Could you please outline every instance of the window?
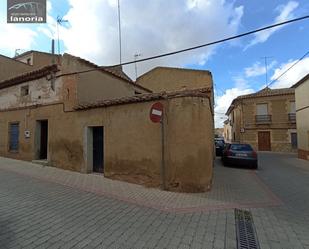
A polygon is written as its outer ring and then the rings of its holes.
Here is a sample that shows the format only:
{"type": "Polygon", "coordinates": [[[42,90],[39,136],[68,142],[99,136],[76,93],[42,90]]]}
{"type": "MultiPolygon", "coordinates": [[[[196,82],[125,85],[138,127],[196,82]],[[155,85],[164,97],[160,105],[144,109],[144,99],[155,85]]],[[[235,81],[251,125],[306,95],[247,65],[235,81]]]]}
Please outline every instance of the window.
{"type": "Polygon", "coordinates": [[[232,144],[230,149],[232,150],[239,151],[251,151],[253,150],[251,146],[248,144],[232,144]]]}
{"type": "Polygon", "coordinates": [[[12,151],[17,152],[19,149],[19,123],[10,123],[9,126],[9,151],[12,151]]]}
{"type": "Polygon", "coordinates": [[[257,115],[268,115],[268,104],[257,104],[257,115]]]}
{"type": "Polygon", "coordinates": [[[135,95],[137,95],[141,94],[141,92],[135,91],[135,95]]]}
{"type": "Polygon", "coordinates": [[[290,104],[290,110],[288,114],[288,118],[290,122],[295,123],[296,121],[296,112],[295,101],[291,101],[290,104]]]}
{"type": "Polygon", "coordinates": [[[27,58],[27,64],[30,65],[31,65],[31,58],[27,58]]]}
{"type": "Polygon", "coordinates": [[[291,101],[290,104],[290,113],[296,113],[295,101],[291,101]]]}
{"type": "Polygon", "coordinates": [[[256,123],[270,123],[271,121],[271,115],[268,114],[268,104],[266,103],[262,103],[264,104],[257,104],[256,107],[256,123]]]}
{"type": "Polygon", "coordinates": [[[29,86],[28,85],[26,86],[22,86],[21,89],[21,96],[25,96],[29,95],[29,86]]]}

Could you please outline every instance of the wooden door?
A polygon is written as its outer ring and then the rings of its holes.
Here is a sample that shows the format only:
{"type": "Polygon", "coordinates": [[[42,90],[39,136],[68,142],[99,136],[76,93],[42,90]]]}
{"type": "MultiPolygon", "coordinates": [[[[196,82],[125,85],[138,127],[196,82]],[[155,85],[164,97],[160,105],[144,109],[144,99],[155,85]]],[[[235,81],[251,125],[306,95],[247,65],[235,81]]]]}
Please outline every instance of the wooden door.
{"type": "Polygon", "coordinates": [[[258,132],[258,150],[261,151],[271,151],[271,145],[270,132],[268,131],[260,131],[262,132],[258,132]]]}

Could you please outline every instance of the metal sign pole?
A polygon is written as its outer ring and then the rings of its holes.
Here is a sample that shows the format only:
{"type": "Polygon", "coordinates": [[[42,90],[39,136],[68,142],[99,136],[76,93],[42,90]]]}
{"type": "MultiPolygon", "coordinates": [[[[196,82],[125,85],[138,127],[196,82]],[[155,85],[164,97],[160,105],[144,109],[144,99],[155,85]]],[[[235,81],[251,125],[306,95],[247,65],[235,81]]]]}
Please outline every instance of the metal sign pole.
{"type": "Polygon", "coordinates": [[[164,117],[164,107],[162,103],[158,102],[157,102],[153,104],[150,110],[150,120],[155,123],[160,123],[161,125],[161,163],[160,170],[161,184],[161,188],[164,190],[166,190],[165,173],[165,136],[164,117]]]}
{"type": "Polygon", "coordinates": [[[166,190],[165,175],[165,141],[164,136],[165,138],[164,121],[164,114],[163,112],[161,119],[160,124],[161,122],[161,143],[162,147],[161,152],[161,175],[162,189],[165,190],[166,190]]]}

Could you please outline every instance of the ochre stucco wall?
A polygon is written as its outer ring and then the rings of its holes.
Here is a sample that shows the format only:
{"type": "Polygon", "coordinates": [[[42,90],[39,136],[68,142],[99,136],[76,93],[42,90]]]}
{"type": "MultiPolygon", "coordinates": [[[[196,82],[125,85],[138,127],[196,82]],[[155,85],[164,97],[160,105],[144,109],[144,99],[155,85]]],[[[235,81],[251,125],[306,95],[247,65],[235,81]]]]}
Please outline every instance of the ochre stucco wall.
{"type": "Polygon", "coordinates": [[[298,150],[299,158],[309,160],[309,99],[308,95],[309,91],[309,80],[307,80],[295,89],[296,107],[297,115],[296,113],[297,122],[298,144],[298,150]]]}
{"type": "Polygon", "coordinates": [[[77,99],[78,103],[93,103],[97,101],[101,101],[103,100],[123,97],[134,96],[134,87],[120,79],[106,73],[103,73],[99,71],[94,71],[92,72],[86,73],[78,75],[77,86],[77,99]]]}
{"type": "Polygon", "coordinates": [[[201,98],[188,98],[174,99],[170,101],[167,105],[168,112],[166,121],[167,125],[167,134],[166,138],[167,142],[167,148],[168,180],[170,187],[179,190],[186,192],[203,191],[209,189],[212,177],[212,173],[214,140],[214,131],[213,120],[210,109],[209,100],[201,98]]]}
{"type": "Polygon", "coordinates": [[[27,60],[30,59],[30,62],[34,70],[48,65],[61,63],[60,62],[60,56],[42,52],[33,51],[33,52],[26,53],[25,55],[19,56],[15,59],[24,63],[27,63],[27,60]]]}
{"type": "Polygon", "coordinates": [[[12,78],[16,76],[33,70],[33,67],[18,61],[16,61],[10,58],[0,55],[0,82],[4,80],[12,78]]]}
{"type": "MultiPolygon", "coordinates": [[[[36,131],[36,120],[48,120],[49,126],[48,162],[53,166],[83,172],[92,172],[87,165],[87,128],[93,126],[104,126],[104,158],[105,176],[115,179],[119,179],[146,185],[158,187],[160,183],[161,147],[160,124],[154,124],[149,119],[149,109],[154,102],[145,102],[141,103],[123,105],[72,112],[64,112],[63,104],[58,104],[14,111],[1,112],[0,127],[0,155],[23,160],[34,160],[37,149],[35,145],[36,131]],[[19,153],[12,153],[8,151],[9,135],[8,130],[9,122],[16,122],[20,122],[20,148],[19,153]],[[23,134],[26,129],[32,133],[30,138],[26,139],[23,134]]],[[[213,121],[208,98],[198,97],[183,97],[162,101],[166,109],[165,123],[166,127],[166,184],[170,190],[195,192],[204,191],[210,188],[212,176],[213,160],[213,121]]]]}
{"type": "Polygon", "coordinates": [[[180,90],[189,89],[203,88],[212,87],[212,76],[209,71],[201,70],[180,69],[176,68],[161,67],[157,67],[141,76],[137,79],[137,84],[138,84],[154,91],[155,92],[180,90]]]}

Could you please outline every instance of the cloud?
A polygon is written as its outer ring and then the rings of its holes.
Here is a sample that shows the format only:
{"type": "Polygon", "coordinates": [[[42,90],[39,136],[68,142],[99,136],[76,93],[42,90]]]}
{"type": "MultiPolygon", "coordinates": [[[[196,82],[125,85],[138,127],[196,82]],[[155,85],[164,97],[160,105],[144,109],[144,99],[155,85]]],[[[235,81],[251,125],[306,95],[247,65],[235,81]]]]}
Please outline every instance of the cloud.
{"type": "MultiPolygon", "coordinates": [[[[6,5],[5,1],[0,1],[0,35],[1,39],[0,40],[0,53],[5,54],[8,56],[15,56],[15,50],[18,49],[22,51],[30,50],[36,45],[41,45],[36,43],[36,41],[39,37],[40,33],[42,30],[46,31],[46,27],[45,29],[41,28],[46,26],[46,24],[8,24],[6,18],[7,18],[6,14],[6,5]]],[[[49,0],[47,2],[47,9],[49,13],[51,10],[51,4],[49,0]]]]}
{"type": "Polygon", "coordinates": [[[35,43],[35,39],[38,35],[26,24],[8,24],[6,18],[7,20],[6,11],[6,1],[0,1],[0,53],[6,54],[10,56],[14,55],[16,49],[30,49],[33,45],[35,43]]]}
{"type": "Polygon", "coordinates": [[[18,49],[25,49],[27,50],[31,48],[35,41],[37,34],[29,28],[25,28],[15,24],[9,25],[5,23],[0,23],[0,32],[1,36],[0,43],[1,52],[5,53],[11,52],[11,55],[14,55],[15,50],[18,49]]]}
{"type": "Polygon", "coordinates": [[[223,127],[223,123],[227,118],[225,114],[228,108],[234,99],[240,95],[242,95],[249,94],[254,92],[254,90],[250,88],[241,88],[233,87],[235,88],[227,89],[223,95],[217,97],[216,101],[215,110],[215,127],[219,128],[223,127]]]}
{"type": "MultiPolygon", "coordinates": [[[[282,22],[286,21],[295,17],[293,12],[299,5],[299,3],[295,1],[290,1],[285,5],[280,5],[274,10],[280,13],[279,14],[274,20],[273,24],[282,22]]],[[[246,46],[244,50],[248,49],[248,48],[257,44],[266,42],[272,34],[273,34],[280,29],[284,27],[282,26],[281,26],[257,33],[255,34],[255,38],[246,46]]]]}
{"type": "MultiPolygon", "coordinates": [[[[259,76],[263,75],[267,72],[266,71],[265,65],[259,62],[255,62],[251,67],[247,67],[244,69],[245,73],[245,75],[247,78],[259,76]]],[[[272,61],[267,67],[269,69],[273,68],[276,64],[277,63],[276,61],[272,61]]]]}
{"type": "MultiPolygon", "coordinates": [[[[309,73],[309,56],[301,61],[286,73],[277,81],[273,84],[272,83],[271,88],[281,88],[290,87],[296,83],[302,78],[305,76],[309,73]]],[[[293,60],[291,60],[286,63],[281,64],[277,69],[275,69],[273,76],[272,74],[271,80],[275,80],[277,78],[284,72],[294,64],[297,60],[291,61],[293,60]]]]}
{"type": "MultiPolygon", "coordinates": [[[[208,0],[158,0],[154,1],[133,0],[129,1],[121,1],[122,50],[123,61],[133,61],[135,53],[140,53],[142,58],[189,47],[224,37],[236,34],[238,30],[244,10],[242,6],[236,6],[232,3],[226,1],[208,0]]],[[[78,0],[69,0],[70,8],[64,18],[70,21],[70,27],[60,27],[60,37],[63,41],[67,52],[77,55],[102,65],[119,64],[118,18],[117,13],[117,0],[94,0],[90,1],[78,0]]],[[[169,66],[182,66],[192,64],[204,64],[215,52],[215,46],[185,53],[138,64],[138,70],[140,74],[158,65],[169,66]]],[[[134,65],[126,67],[127,72],[132,76],[134,75],[134,65]]],[[[50,30],[56,27],[50,25],[50,30]]]]}

